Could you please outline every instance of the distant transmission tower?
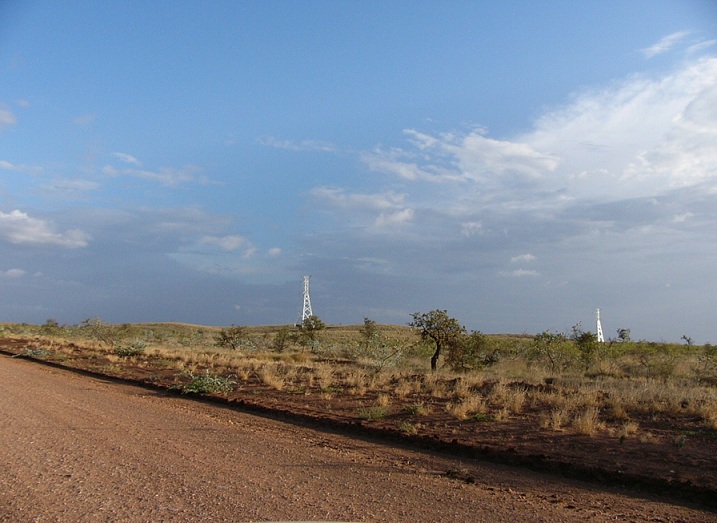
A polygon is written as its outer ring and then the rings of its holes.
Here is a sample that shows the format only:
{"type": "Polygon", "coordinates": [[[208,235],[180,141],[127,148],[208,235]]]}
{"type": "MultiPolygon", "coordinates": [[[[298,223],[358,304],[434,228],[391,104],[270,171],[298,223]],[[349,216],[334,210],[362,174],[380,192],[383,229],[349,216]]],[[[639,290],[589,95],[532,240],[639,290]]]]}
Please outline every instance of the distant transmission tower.
{"type": "Polygon", "coordinates": [[[303,304],[301,318],[301,324],[303,324],[305,320],[313,315],[309,291],[309,284],[310,276],[304,276],[303,279],[304,288],[303,293],[303,304]]]}
{"type": "Polygon", "coordinates": [[[599,307],[596,311],[596,321],[597,341],[600,342],[604,342],[604,338],[600,317],[600,310],[599,307]]]}

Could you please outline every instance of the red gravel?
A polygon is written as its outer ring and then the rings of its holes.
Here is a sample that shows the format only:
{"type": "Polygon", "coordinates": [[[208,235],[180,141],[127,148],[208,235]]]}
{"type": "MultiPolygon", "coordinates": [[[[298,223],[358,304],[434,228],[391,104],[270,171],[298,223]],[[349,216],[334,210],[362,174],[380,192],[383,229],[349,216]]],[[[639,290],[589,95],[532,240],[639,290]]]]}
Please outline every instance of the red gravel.
{"type": "Polygon", "coordinates": [[[559,478],[512,467],[459,459],[311,429],[151,390],[82,375],[0,355],[0,521],[242,521],[309,520],[405,522],[410,521],[525,521],[568,522],[611,521],[716,522],[717,515],[701,508],[626,491],[559,478]]]}

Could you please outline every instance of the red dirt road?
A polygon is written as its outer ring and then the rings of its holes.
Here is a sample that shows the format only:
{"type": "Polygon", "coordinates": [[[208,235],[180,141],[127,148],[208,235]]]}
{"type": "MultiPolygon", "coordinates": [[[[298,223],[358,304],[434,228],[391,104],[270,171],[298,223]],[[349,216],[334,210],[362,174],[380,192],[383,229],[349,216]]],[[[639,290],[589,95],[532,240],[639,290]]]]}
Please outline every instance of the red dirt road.
{"type": "Polygon", "coordinates": [[[0,521],[88,521],[254,521],[293,520],[404,522],[464,521],[469,522],[574,522],[611,521],[698,522],[717,521],[717,514],[630,491],[620,491],[509,467],[456,459],[310,429],[154,391],[90,377],[10,357],[0,355],[0,521]],[[445,476],[450,469],[475,477],[473,485],[445,476]]]}

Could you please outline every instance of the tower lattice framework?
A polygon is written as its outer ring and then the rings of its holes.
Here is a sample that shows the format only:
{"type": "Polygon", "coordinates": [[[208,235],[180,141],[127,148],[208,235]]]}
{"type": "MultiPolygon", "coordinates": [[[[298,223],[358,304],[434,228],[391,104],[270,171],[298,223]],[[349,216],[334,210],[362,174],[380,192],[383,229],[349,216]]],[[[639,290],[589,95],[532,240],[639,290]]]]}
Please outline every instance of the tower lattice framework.
{"type": "Polygon", "coordinates": [[[310,297],[309,290],[309,284],[310,276],[304,276],[303,279],[304,288],[303,293],[303,302],[301,318],[301,323],[303,324],[305,320],[313,315],[310,297]]]}
{"type": "Polygon", "coordinates": [[[604,338],[600,317],[600,310],[599,307],[596,311],[596,321],[597,341],[600,342],[604,342],[604,338]]]}

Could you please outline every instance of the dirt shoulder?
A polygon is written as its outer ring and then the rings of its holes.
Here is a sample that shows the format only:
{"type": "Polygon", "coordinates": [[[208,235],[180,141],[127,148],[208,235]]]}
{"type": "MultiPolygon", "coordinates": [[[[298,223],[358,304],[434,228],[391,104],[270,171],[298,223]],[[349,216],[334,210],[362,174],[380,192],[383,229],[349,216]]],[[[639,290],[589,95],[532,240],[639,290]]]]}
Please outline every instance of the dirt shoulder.
{"type": "MultiPolygon", "coordinates": [[[[247,380],[227,394],[207,395],[204,399],[234,408],[356,436],[379,438],[387,442],[446,453],[458,459],[506,464],[617,487],[627,486],[657,495],[697,502],[712,508],[717,507],[717,438],[688,435],[691,419],[683,419],[683,439],[676,441],[674,425],[669,425],[654,417],[641,420],[642,426],[649,427],[650,439],[620,438],[608,434],[584,435],[566,432],[540,430],[537,420],[540,413],[527,410],[520,415],[499,421],[460,421],[446,414],[445,409],[435,408],[420,414],[413,413],[395,401],[385,416],[373,418],[356,414],[376,404],[376,396],[369,393],[363,396],[276,390],[258,381],[247,380]],[[421,428],[415,434],[405,430],[407,424],[421,428]]],[[[177,372],[145,364],[134,366],[128,362],[122,364],[119,375],[127,381],[179,396],[177,372]]],[[[61,363],[100,375],[112,367],[99,356],[86,354],[78,347],[76,354],[61,363]]],[[[467,484],[477,481],[478,477],[455,465],[443,472],[467,484]]],[[[0,340],[0,347],[9,354],[22,354],[28,340],[0,340]]]]}
{"type": "Polygon", "coordinates": [[[261,521],[272,520],[413,521],[549,521],[553,522],[620,521],[714,521],[714,514],[698,507],[675,503],[627,489],[607,488],[512,467],[418,451],[365,438],[356,438],[265,418],[155,390],[133,386],[0,355],[0,461],[4,464],[0,482],[0,521],[261,521]]]}

